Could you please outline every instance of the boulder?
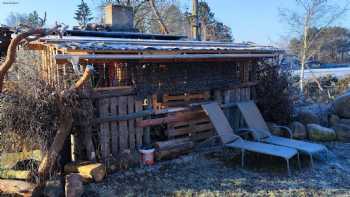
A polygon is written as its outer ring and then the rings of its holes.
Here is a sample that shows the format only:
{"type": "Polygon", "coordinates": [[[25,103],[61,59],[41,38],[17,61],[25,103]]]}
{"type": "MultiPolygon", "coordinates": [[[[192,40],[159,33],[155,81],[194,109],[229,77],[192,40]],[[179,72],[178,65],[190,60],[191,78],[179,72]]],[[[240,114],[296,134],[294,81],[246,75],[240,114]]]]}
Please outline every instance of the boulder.
{"type": "Polygon", "coordinates": [[[79,174],[75,173],[70,173],[72,174],[66,175],[65,180],[65,196],[68,197],[79,197],[83,195],[84,189],[83,185],[82,178],[79,174]]]}
{"type": "Polygon", "coordinates": [[[311,140],[322,141],[331,141],[336,140],[336,134],[334,130],[334,129],[329,128],[320,126],[321,125],[315,124],[308,124],[307,127],[308,135],[311,140]]]}
{"type": "Polygon", "coordinates": [[[350,92],[349,92],[335,99],[335,100],[332,105],[333,110],[335,114],[342,118],[350,119],[350,92]]]}
{"type": "Polygon", "coordinates": [[[350,119],[341,119],[337,122],[340,124],[342,124],[350,126],[350,119]]]}
{"type": "Polygon", "coordinates": [[[333,114],[331,114],[329,118],[329,123],[331,127],[332,125],[332,127],[336,125],[337,124],[339,124],[337,123],[341,120],[340,119],[337,115],[333,114]]]}
{"type": "Polygon", "coordinates": [[[332,128],[335,130],[336,134],[338,140],[348,142],[350,141],[350,125],[341,124],[337,124],[332,128]]]}
{"type": "Polygon", "coordinates": [[[318,116],[315,114],[311,112],[307,111],[300,111],[297,116],[297,120],[300,122],[305,125],[310,124],[320,124],[320,120],[318,116]]]}
{"type": "Polygon", "coordinates": [[[45,185],[45,186],[42,192],[43,192],[43,196],[54,197],[64,197],[65,193],[64,191],[64,187],[63,180],[61,178],[57,177],[53,179],[46,182],[45,185]]]}
{"type": "Polygon", "coordinates": [[[307,138],[307,134],[305,126],[301,123],[296,121],[294,122],[292,122],[289,126],[291,129],[293,133],[293,138],[299,139],[303,139],[307,138]]]}

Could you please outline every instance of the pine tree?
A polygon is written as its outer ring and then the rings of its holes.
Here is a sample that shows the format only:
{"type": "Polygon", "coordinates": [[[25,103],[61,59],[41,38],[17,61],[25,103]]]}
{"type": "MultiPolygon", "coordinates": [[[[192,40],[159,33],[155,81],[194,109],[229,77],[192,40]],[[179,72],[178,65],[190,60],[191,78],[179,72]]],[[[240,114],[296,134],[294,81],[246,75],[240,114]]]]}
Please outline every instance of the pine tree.
{"type": "Polygon", "coordinates": [[[34,27],[39,27],[40,25],[40,19],[38,14],[37,11],[34,11],[28,15],[28,17],[27,22],[29,26],[34,27]]]}
{"type": "Polygon", "coordinates": [[[86,27],[86,25],[94,18],[90,16],[92,15],[92,14],[90,9],[87,4],[87,3],[84,2],[84,0],[82,0],[80,4],[78,5],[78,9],[76,10],[74,19],[78,21],[79,25],[82,27],[86,27]]]}

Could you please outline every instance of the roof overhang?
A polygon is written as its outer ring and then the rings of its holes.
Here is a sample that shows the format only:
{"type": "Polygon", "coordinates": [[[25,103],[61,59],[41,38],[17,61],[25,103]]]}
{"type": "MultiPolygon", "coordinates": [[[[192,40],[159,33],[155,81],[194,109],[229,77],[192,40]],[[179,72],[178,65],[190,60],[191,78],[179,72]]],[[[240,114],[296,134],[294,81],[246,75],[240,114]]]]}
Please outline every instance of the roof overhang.
{"type": "Polygon", "coordinates": [[[277,54],[176,54],[166,55],[168,54],[161,55],[157,54],[153,55],[139,55],[137,54],[133,55],[127,54],[129,55],[113,54],[93,54],[81,55],[61,54],[55,55],[56,63],[61,64],[69,63],[73,61],[79,61],[79,63],[96,63],[119,62],[137,62],[141,63],[154,62],[152,63],[159,62],[174,62],[172,63],[181,62],[208,62],[229,61],[233,61],[239,59],[256,59],[273,58],[277,56],[277,54]]]}

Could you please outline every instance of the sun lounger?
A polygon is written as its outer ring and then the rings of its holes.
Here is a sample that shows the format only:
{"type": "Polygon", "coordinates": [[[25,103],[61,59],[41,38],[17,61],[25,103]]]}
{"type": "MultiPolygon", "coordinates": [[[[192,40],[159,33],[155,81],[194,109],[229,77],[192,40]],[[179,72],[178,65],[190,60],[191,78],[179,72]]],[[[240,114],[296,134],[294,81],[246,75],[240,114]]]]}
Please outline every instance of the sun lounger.
{"type": "Polygon", "coordinates": [[[297,155],[299,159],[298,151],[292,148],[285,147],[257,142],[244,140],[239,136],[235,134],[233,130],[223,112],[219,105],[214,102],[213,103],[203,104],[202,107],[208,116],[221,139],[225,147],[240,149],[242,154],[241,164],[244,168],[244,163],[245,151],[249,151],[269,155],[279,157],[285,159],[287,163],[288,174],[290,174],[289,160],[297,155]]]}
{"type": "MultiPolygon", "coordinates": [[[[296,149],[301,153],[307,154],[310,158],[311,164],[313,167],[313,155],[317,153],[323,152],[327,152],[327,148],[324,146],[319,144],[301,141],[278,136],[272,135],[267,125],[255,103],[251,101],[246,102],[241,102],[237,103],[237,105],[242,114],[247,125],[250,130],[253,134],[255,140],[270,144],[288,147],[296,149]]],[[[290,131],[287,132],[292,133],[288,128],[281,127],[290,131]]]]}

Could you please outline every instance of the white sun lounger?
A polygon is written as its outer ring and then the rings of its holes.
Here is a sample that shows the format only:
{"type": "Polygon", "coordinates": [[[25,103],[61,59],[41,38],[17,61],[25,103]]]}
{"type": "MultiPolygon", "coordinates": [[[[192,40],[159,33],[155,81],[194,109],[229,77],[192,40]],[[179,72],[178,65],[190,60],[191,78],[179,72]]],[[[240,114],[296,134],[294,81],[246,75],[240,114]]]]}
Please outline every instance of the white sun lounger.
{"type": "Polygon", "coordinates": [[[226,117],[219,105],[217,103],[213,102],[214,103],[204,104],[201,106],[208,116],[221,139],[225,147],[240,149],[242,154],[241,164],[244,168],[244,161],[245,151],[249,151],[269,155],[279,157],[285,159],[287,163],[288,174],[290,174],[289,160],[293,157],[297,155],[298,157],[298,163],[299,161],[299,156],[298,151],[292,148],[284,147],[270,144],[266,144],[258,142],[244,140],[239,136],[235,134],[226,117]]]}
{"type": "MultiPolygon", "coordinates": [[[[324,146],[319,144],[301,141],[272,135],[267,125],[255,103],[251,101],[246,102],[241,102],[237,103],[237,105],[242,114],[247,125],[249,130],[253,133],[255,140],[271,144],[288,147],[296,149],[300,152],[309,155],[312,167],[313,165],[313,155],[320,152],[327,152],[327,148],[324,146]]],[[[291,133],[289,129],[282,127],[286,129],[291,133]]]]}

